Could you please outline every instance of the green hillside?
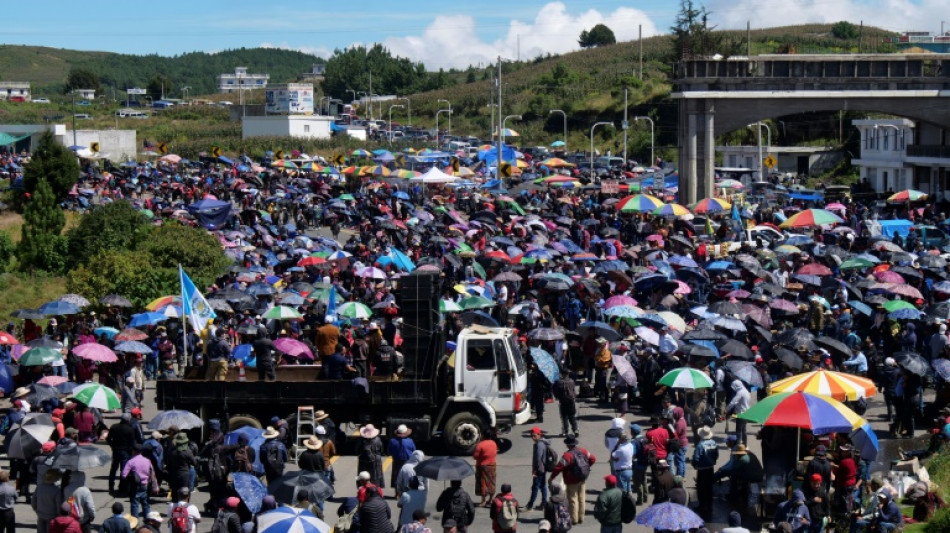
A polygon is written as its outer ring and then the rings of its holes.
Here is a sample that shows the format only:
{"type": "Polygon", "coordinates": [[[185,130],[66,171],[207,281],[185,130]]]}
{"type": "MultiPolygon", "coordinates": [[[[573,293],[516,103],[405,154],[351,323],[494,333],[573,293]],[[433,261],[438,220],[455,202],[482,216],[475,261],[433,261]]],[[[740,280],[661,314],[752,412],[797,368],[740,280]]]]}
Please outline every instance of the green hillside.
{"type": "Polygon", "coordinates": [[[78,51],[34,46],[0,45],[0,79],[12,81],[30,81],[36,94],[51,94],[60,92],[70,70],[74,68],[86,69],[98,75],[106,91],[113,87],[120,91],[128,87],[144,87],[153,77],[160,75],[169,78],[174,89],[168,94],[180,98],[180,87],[191,86],[190,96],[217,92],[217,75],[234,71],[235,66],[247,66],[250,72],[269,73],[271,83],[293,82],[300,73],[311,71],[313,63],[324,62],[320,58],[296,51],[268,48],[244,48],[213,53],[195,52],[174,56],[146,55],[142,56],[104,52],[78,51]]]}

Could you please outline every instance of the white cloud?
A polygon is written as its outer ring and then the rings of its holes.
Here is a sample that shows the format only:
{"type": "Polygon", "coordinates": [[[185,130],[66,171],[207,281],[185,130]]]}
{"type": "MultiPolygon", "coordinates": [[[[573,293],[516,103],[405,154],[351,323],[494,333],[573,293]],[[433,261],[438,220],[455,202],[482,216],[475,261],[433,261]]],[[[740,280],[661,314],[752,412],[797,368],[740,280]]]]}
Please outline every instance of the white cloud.
{"type": "Polygon", "coordinates": [[[558,54],[578,49],[577,38],[582,30],[588,29],[601,22],[612,29],[618,41],[637,39],[639,23],[643,25],[643,37],[658,34],[656,24],[642,11],[631,8],[621,7],[606,15],[593,9],[577,14],[570,14],[563,2],[551,2],[542,7],[531,22],[516,20],[511,21],[504,35],[492,42],[487,42],[480,37],[475,19],[468,15],[439,15],[419,36],[397,37],[386,39],[383,43],[395,55],[423,62],[429,70],[454,67],[459,68],[493,62],[499,55],[507,59],[516,59],[519,55],[522,60],[549,53],[558,54]]]}
{"type": "Polygon", "coordinates": [[[296,51],[316,56],[320,58],[327,59],[332,55],[333,51],[325,47],[301,46],[293,46],[285,42],[279,43],[264,42],[259,45],[262,48],[271,48],[296,51]]]}
{"type": "Polygon", "coordinates": [[[708,0],[706,4],[711,12],[711,22],[721,28],[744,28],[747,21],[752,21],[754,27],[778,26],[811,23],[831,23],[844,20],[858,25],[862,20],[865,24],[895,31],[919,30],[939,33],[939,16],[946,11],[946,0],[708,0]]]}

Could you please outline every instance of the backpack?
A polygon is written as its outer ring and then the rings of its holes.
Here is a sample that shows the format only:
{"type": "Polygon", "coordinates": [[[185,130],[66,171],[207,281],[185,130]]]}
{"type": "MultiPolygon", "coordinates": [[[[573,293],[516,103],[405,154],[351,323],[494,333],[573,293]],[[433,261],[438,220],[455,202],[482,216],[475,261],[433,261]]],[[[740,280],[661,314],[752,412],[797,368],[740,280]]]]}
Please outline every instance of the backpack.
{"type": "Polygon", "coordinates": [[[284,469],[284,465],[281,460],[280,447],[276,442],[273,442],[267,446],[264,452],[264,462],[267,469],[274,473],[281,474],[284,469]]]}
{"type": "Polygon", "coordinates": [[[518,517],[517,504],[513,498],[502,500],[502,505],[496,517],[496,520],[500,529],[505,530],[511,530],[516,529],[518,517]]]}
{"type": "Polygon", "coordinates": [[[221,509],[218,513],[212,526],[211,533],[228,533],[228,522],[234,514],[234,513],[221,509]]]}
{"type": "Polygon", "coordinates": [[[12,425],[11,420],[9,416],[3,416],[0,420],[0,435],[7,435],[12,425]]]}
{"type": "Polygon", "coordinates": [[[127,490],[130,494],[134,494],[140,489],[142,485],[142,481],[140,476],[134,469],[130,469],[129,473],[124,477],[123,481],[127,490]]]}
{"type": "Polygon", "coordinates": [[[469,513],[468,499],[467,495],[463,490],[459,489],[454,493],[449,506],[449,511],[446,515],[463,522],[465,526],[473,524],[474,519],[474,513],[469,513]]]}
{"type": "Polygon", "coordinates": [[[556,466],[558,461],[558,457],[557,456],[550,445],[546,443],[545,448],[543,462],[544,472],[552,472],[556,466]]]}
{"type": "Polygon", "coordinates": [[[570,530],[572,526],[572,522],[568,506],[564,503],[554,503],[555,509],[555,522],[554,527],[559,531],[566,531],[570,530]]]}
{"type": "Polygon", "coordinates": [[[233,458],[233,471],[240,472],[251,473],[253,469],[252,463],[249,458],[249,454],[246,446],[242,446],[235,450],[233,458]]]}
{"type": "Polygon", "coordinates": [[[636,456],[637,464],[641,465],[651,466],[655,465],[657,460],[656,457],[657,450],[655,445],[651,441],[637,438],[637,445],[636,456]]]}
{"type": "Polygon", "coordinates": [[[190,518],[187,505],[176,504],[172,509],[170,513],[169,521],[171,525],[171,533],[189,533],[190,529],[190,518]]]}
{"type": "Polygon", "coordinates": [[[631,523],[636,517],[637,512],[636,507],[636,497],[633,492],[625,492],[622,494],[621,505],[621,521],[625,524],[631,523]]]}
{"type": "Polygon", "coordinates": [[[715,408],[711,405],[707,405],[706,409],[701,416],[700,426],[707,426],[713,428],[717,421],[716,412],[715,408]]]}
{"type": "Polygon", "coordinates": [[[228,469],[226,461],[222,454],[215,450],[210,455],[208,462],[208,473],[211,481],[221,481],[226,479],[228,474],[228,469]]]}
{"type": "Polygon", "coordinates": [[[570,451],[573,457],[571,465],[571,471],[574,477],[583,481],[586,481],[590,474],[590,463],[588,455],[576,449],[570,451]]]}

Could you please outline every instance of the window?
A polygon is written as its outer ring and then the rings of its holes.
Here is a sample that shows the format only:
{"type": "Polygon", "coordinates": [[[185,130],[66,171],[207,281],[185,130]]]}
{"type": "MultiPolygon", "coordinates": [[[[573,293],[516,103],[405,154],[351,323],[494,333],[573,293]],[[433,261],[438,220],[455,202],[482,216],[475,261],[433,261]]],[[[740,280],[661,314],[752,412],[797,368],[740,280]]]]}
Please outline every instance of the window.
{"type": "Polygon", "coordinates": [[[469,370],[495,370],[495,357],[493,348],[490,340],[473,339],[468,341],[467,346],[467,366],[469,370]]]}
{"type": "Polygon", "coordinates": [[[888,150],[889,148],[889,132],[885,131],[884,134],[884,150],[888,150]]]}
{"type": "Polygon", "coordinates": [[[310,125],[304,125],[304,129],[302,130],[306,133],[309,133],[310,131],[310,125]]]}

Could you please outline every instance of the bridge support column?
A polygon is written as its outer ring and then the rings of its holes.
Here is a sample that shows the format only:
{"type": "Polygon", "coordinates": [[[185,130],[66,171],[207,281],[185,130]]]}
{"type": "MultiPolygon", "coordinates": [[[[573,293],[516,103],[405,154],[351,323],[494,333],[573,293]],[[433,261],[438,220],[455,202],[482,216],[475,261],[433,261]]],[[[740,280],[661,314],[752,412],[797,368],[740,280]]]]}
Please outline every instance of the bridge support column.
{"type": "Polygon", "coordinates": [[[713,186],[715,161],[715,127],[714,120],[715,108],[713,101],[705,99],[684,99],[679,102],[680,108],[678,130],[679,160],[679,200],[681,204],[691,204],[704,198],[713,196],[714,192],[713,186]]]}

